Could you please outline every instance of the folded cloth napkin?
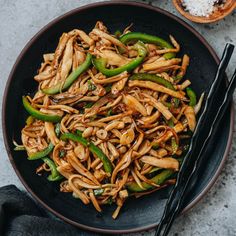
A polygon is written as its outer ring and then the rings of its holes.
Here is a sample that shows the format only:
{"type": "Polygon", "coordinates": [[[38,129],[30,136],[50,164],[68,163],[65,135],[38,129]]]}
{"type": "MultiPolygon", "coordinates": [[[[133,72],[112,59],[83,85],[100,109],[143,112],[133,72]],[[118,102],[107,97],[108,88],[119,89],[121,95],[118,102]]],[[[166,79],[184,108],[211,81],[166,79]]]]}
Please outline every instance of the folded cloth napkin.
{"type": "Polygon", "coordinates": [[[72,236],[76,235],[83,236],[94,236],[98,234],[82,231],[72,226],[54,218],[49,218],[46,212],[42,209],[28,196],[13,185],[2,187],[0,189],[0,236],[56,236],[60,235],[67,236],[72,236]]]}

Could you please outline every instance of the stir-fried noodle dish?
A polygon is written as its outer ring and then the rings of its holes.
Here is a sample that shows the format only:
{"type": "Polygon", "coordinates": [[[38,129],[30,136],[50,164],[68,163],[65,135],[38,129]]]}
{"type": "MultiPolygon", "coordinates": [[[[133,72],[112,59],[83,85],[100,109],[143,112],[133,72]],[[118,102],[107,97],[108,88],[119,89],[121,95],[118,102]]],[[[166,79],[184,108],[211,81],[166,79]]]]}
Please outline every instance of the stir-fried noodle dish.
{"type": "Polygon", "coordinates": [[[14,141],[16,146],[15,150],[26,150],[28,160],[38,162],[37,174],[51,181],[60,181],[60,192],[70,192],[76,198],[86,204],[92,203],[97,211],[102,212],[102,205],[114,203],[118,206],[112,216],[115,220],[126,199],[131,196],[139,197],[148,194],[175,183],[175,179],[186,150],[188,141],[196,125],[196,114],[200,111],[203,95],[197,100],[195,93],[190,87],[191,83],[189,79],[183,79],[190,61],[189,56],[177,57],[180,47],[174,36],[170,35],[168,41],[153,35],[131,31],[132,24],[122,31],[110,33],[104,24],[99,21],[89,34],[77,29],[62,34],[54,53],[47,53],[43,55],[43,61],[37,74],[34,78],[38,83],[38,89],[33,96],[23,96],[22,101],[25,109],[29,114],[21,135],[23,145],[19,145],[14,141]]]}

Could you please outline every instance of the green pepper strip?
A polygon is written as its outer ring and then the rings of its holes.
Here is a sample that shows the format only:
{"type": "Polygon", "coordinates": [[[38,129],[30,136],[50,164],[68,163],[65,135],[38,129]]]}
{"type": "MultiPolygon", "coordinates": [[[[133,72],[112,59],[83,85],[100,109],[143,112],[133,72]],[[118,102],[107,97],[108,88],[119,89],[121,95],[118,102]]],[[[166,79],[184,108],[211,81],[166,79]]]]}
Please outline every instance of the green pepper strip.
{"type": "Polygon", "coordinates": [[[176,153],[179,147],[179,145],[177,143],[175,138],[173,136],[171,139],[172,154],[173,155],[176,153]]]}
{"type": "Polygon", "coordinates": [[[158,150],[159,146],[158,144],[155,144],[151,147],[155,150],[158,150]]]}
{"type": "MultiPolygon", "coordinates": [[[[137,32],[130,32],[125,34],[120,37],[120,41],[125,44],[126,44],[131,41],[138,40],[139,40],[145,43],[151,43],[159,46],[163,48],[167,48],[169,49],[174,47],[168,42],[163,39],[156,36],[146,34],[137,32]]],[[[164,58],[167,59],[174,58],[176,54],[172,52],[168,53],[166,53],[164,54],[164,58]]]]}
{"type": "Polygon", "coordinates": [[[51,175],[48,176],[48,180],[51,181],[57,181],[62,179],[63,178],[59,173],[57,170],[57,168],[55,164],[50,158],[45,157],[41,159],[49,166],[49,167],[51,171],[51,175]]]}
{"type": "Polygon", "coordinates": [[[172,90],[175,90],[174,86],[170,82],[163,78],[154,74],[142,73],[136,73],[138,74],[133,74],[130,78],[129,76],[129,80],[145,80],[154,82],[164,86],[172,90]]]}
{"type": "Polygon", "coordinates": [[[94,104],[94,102],[89,102],[82,108],[86,109],[84,108],[91,108],[94,104]]]}
{"type": "Polygon", "coordinates": [[[106,68],[107,60],[104,58],[95,58],[95,56],[92,60],[93,64],[96,68],[98,70],[103,74],[109,77],[117,75],[125,71],[129,72],[131,71],[140,65],[144,59],[147,53],[147,51],[144,44],[143,43],[139,41],[134,46],[134,50],[135,48],[138,52],[138,54],[137,58],[122,66],[117,68],[111,69],[106,68]]]}
{"type": "Polygon", "coordinates": [[[172,117],[170,120],[166,120],[167,123],[169,127],[173,128],[174,127],[174,123],[172,117]]]}
{"type": "MultiPolygon", "coordinates": [[[[174,171],[169,169],[165,169],[167,170],[163,170],[163,171],[152,178],[150,180],[154,182],[155,184],[160,185],[162,184],[174,174],[174,171]]],[[[142,187],[143,185],[144,189],[140,188],[138,184],[135,182],[131,182],[126,184],[127,189],[131,192],[141,192],[155,188],[155,187],[151,185],[144,182],[142,182],[142,187]]]]}
{"type": "Polygon", "coordinates": [[[173,103],[175,108],[178,108],[180,103],[180,100],[176,98],[173,98],[173,103]]]}
{"type": "Polygon", "coordinates": [[[195,92],[190,88],[186,88],[186,91],[189,98],[190,99],[189,106],[195,106],[197,102],[197,100],[195,92]]]}
{"type": "Polygon", "coordinates": [[[100,188],[102,189],[94,189],[93,191],[95,196],[99,196],[103,194],[104,193],[104,189],[100,188]]]}
{"type": "Polygon", "coordinates": [[[105,87],[106,93],[109,93],[111,91],[112,85],[110,84],[105,87]]]}
{"type": "Polygon", "coordinates": [[[31,154],[29,154],[28,159],[29,160],[35,160],[40,159],[46,156],[53,150],[54,146],[52,143],[49,143],[48,147],[41,151],[31,154]]]}
{"type": "Polygon", "coordinates": [[[149,172],[147,173],[150,174],[157,171],[161,170],[163,168],[155,167],[149,172]]]}
{"type": "Polygon", "coordinates": [[[26,150],[25,147],[16,147],[18,146],[14,147],[14,151],[22,151],[26,150]]]}
{"type": "Polygon", "coordinates": [[[162,101],[162,104],[169,108],[169,110],[172,106],[173,105],[169,102],[162,101]]]}
{"type": "MultiPolygon", "coordinates": [[[[28,156],[28,160],[35,160],[40,159],[48,155],[53,150],[54,146],[52,143],[49,143],[48,147],[41,151],[34,153],[33,153],[28,156]]],[[[55,132],[57,136],[59,135],[60,131],[60,124],[57,124],[55,128],[55,132]]]]}
{"type": "Polygon", "coordinates": [[[175,80],[180,80],[178,82],[184,77],[182,75],[178,75],[173,77],[171,77],[175,80]]]}
{"type": "Polygon", "coordinates": [[[117,38],[119,38],[121,34],[122,34],[120,30],[116,30],[114,34],[116,37],[117,38]]]}
{"type": "Polygon", "coordinates": [[[105,203],[105,204],[110,205],[112,205],[113,201],[112,197],[108,198],[108,199],[105,203]]]}
{"type": "Polygon", "coordinates": [[[68,139],[72,140],[76,142],[78,142],[89,149],[92,153],[98,157],[103,163],[104,168],[106,172],[111,174],[113,169],[112,164],[108,158],[102,151],[101,149],[96,146],[91,142],[90,142],[81,136],[82,135],[69,133],[65,133],[61,136],[61,140],[65,141],[68,139]]]}
{"type": "Polygon", "coordinates": [[[55,126],[55,133],[57,137],[59,136],[60,132],[60,123],[57,123],[55,126]]]}
{"type": "Polygon", "coordinates": [[[35,118],[40,120],[45,121],[54,122],[52,123],[61,122],[59,121],[63,118],[57,115],[51,115],[43,113],[33,107],[32,106],[29,102],[27,98],[28,97],[23,96],[22,99],[23,104],[26,110],[29,114],[35,118]]]}
{"type": "Polygon", "coordinates": [[[112,108],[111,108],[107,111],[107,115],[105,116],[111,116],[113,112],[112,108]]]}
{"type": "Polygon", "coordinates": [[[42,89],[43,93],[48,94],[55,94],[59,93],[68,89],[80,75],[88,69],[91,64],[92,59],[92,55],[89,53],[88,52],[85,61],[72,72],[71,73],[66,79],[64,82],[60,82],[54,86],[51,87],[46,89],[42,89]]]}
{"type": "Polygon", "coordinates": [[[34,121],[34,117],[30,116],[27,116],[29,117],[26,119],[26,125],[31,125],[34,121]]]}
{"type": "MultiPolygon", "coordinates": [[[[131,80],[146,80],[154,82],[164,86],[170,89],[175,91],[175,89],[172,83],[161,77],[154,74],[142,73],[139,73],[135,74],[128,78],[131,80]]],[[[174,99],[174,104],[178,106],[179,103],[179,99],[175,98],[174,99]]]]}
{"type": "MultiPolygon", "coordinates": [[[[178,149],[179,145],[177,143],[175,138],[173,136],[171,139],[172,154],[172,155],[176,153],[178,149]]],[[[173,119],[168,120],[166,121],[169,127],[173,128],[174,126],[174,124],[173,119]]]]}

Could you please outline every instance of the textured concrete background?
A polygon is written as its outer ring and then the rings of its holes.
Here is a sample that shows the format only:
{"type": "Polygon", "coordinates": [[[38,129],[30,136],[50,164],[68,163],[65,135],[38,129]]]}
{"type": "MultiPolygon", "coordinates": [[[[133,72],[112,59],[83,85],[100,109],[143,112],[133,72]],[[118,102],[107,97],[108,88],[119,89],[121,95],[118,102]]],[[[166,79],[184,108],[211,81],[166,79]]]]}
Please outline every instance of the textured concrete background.
{"type": "MultiPolygon", "coordinates": [[[[14,1],[8,0],[0,0],[0,56],[1,54],[0,67],[1,76],[0,83],[0,103],[2,103],[2,98],[5,85],[8,76],[17,56],[25,45],[35,33],[39,31],[43,26],[56,17],[72,9],[96,1],[86,0],[77,1],[73,0],[52,0],[48,1],[44,0],[33,0],[29,1],[25,0],[18,0],[14,1]]],[[[223,236],[236,236],[236,164],[236,141],[234,136],[234,140],[228,160],[217,182],[204,198],[191,210],[186,214],[177,219],[171,231],[170,235],[179,236],[199,235],[210,236],[216,235],[223,236]]],[[[232,14],[220,22],[208,25],[202,25],[192,24],[208,41],[216,51],[218,55],[221,55],[224,46],[227,41],[236,44],[236,11],[232,14]]],[[[8,160],[4,145],[1,130],[0,143],[1,156],[0,169],[0,187],[9,184],[14,184],[21,189],[24,189],[15,174],[8,160]]],[[[179,16],[173,7],[171,1],[163,0],[147,1],[146,3],[163,8],[179,16]]],[[[227,74],[231,76],[236,65],[236,53],[234,53],[230,67],[227,74]]],[[[153,231],[139,233],[131,236],[150,235],[154,235],[153,231]]]]}

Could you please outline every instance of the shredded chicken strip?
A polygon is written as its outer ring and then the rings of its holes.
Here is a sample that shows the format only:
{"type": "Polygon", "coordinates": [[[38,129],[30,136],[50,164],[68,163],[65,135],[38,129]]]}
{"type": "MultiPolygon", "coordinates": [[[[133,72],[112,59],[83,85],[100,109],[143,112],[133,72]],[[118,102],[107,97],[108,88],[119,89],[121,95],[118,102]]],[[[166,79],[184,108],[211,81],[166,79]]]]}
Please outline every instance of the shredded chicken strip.
{"type": "Polygon", "coordinates": [[[186,100],[186,99],[180,92],[176,91],[174,91],[163,86],[153,82],[149,81],[142,81],[135,80],[133,81],[129,81],[128,85],[130,86],[128,87],[134,87],[136,86],[150,89],[156,91],[168,94],[174,97],[178,98],[182,100],[186,100]]]}

